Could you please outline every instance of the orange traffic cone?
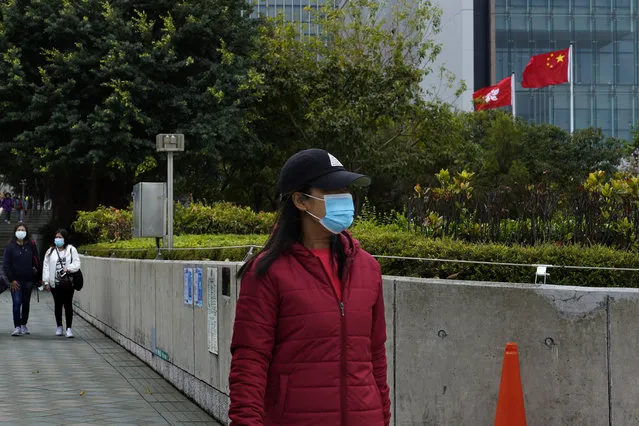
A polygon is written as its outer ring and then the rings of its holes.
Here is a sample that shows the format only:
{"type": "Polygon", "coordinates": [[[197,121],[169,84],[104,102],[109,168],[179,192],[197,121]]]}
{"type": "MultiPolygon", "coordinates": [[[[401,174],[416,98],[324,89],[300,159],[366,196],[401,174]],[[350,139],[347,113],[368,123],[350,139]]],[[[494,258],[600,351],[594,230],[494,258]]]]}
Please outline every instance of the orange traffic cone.
{"type": "Polygon", "coordinates": [[[496,416],[494,426],[525,426],[526,422],[524,402],[520,373],[518,350],[516,343],[508,343],[506,346],[503,364],[500,389],[498,399],[496,416]]]}

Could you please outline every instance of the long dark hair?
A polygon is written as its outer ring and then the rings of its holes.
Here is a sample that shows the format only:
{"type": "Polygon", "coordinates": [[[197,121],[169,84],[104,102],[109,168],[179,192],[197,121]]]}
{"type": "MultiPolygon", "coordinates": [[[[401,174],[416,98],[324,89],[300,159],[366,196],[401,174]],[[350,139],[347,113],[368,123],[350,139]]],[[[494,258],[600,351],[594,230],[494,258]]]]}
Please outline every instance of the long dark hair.
{"type": "MultiPolygon", "coordinates": [[[[271,234],[264,247],[243,265],[238,272],[238,278],[242,278],[247,271],[256,263],[255,268],[255,276],[260,277],[265,276],[273,262],[283,254],[287,252],[295,243],[302,243],[303,236],[301,222],[301,216],[302,212],[295,206],[292,196],[294,192],[309,193],[311,188],[306,186],[283,196],[281,202],[275,225],[271,234]]],[[[334,235],[331,240],[331,259],[336,259],[338,264],[338,273],[340,278],[342,278],[346,259],[344,249],[339,235],[334,235]]]]}

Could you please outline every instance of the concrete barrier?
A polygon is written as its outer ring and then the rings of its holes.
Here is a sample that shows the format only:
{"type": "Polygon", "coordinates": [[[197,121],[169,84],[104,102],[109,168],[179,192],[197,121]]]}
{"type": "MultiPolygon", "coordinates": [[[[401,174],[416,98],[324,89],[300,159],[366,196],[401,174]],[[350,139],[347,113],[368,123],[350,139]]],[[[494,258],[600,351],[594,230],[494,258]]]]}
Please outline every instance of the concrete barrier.
{"type": "MultiPolygon", "coordinates": [[[[387,349],[394,425],[487,425],[494,421],[504,347],[508,341],[518,342],[528,425],[618,425],[639,424],[639,387],[635,386],[636,356],[639,351],[639,338],[634,331],[634,321],[639,315],[639,291],[632,289],[615,289],[488,283],[384,277],[388,342],[387,349]]],[[[75,295],[77,312],[146,362],[221,422],[227,423],[228,398],[229,350],[239,284],[235,279],[238,263],[155,261],[83,257],[84,289],[75,295]],[[203,307],[184,304],[184,267],[200,267],[203,272],[203,307]],[[208,291],[209,268],[216,277],[218,354],[209,351],[209,299],[208,291]]]]}

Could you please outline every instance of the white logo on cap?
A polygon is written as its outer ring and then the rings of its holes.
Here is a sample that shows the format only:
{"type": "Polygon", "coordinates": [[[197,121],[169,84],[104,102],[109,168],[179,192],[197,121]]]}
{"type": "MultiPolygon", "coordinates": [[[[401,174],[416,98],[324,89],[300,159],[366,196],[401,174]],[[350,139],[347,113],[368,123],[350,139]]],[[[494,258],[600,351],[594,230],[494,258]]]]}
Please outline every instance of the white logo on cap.
{"type": "Polygon", "coordinates": [[[332,167],[343,167],[343,164],[335,157],[332,154],[328,153],[330,161],[332,167]]]}

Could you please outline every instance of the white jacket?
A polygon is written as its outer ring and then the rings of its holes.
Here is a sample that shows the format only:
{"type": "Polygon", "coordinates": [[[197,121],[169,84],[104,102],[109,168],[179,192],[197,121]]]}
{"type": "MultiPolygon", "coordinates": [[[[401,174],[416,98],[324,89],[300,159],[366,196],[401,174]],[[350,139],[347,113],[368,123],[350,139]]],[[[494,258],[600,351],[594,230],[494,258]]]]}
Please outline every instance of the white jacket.
{"type": "MultiPolygon", "coordinates": [[[[56,265],[58,261],[58,256],[55,248],[49,248],[46,253],[43,263],[43,269],[42,280],[45,284],[49,284],[51,287],[55,287],[55,283],[56,265]]],[[[81,264],[80,257],[75,247],[68,243],[65,254],[66,258],[66,265],[68,272],[76,272],[81,269],[81,264]],[[72,259],[71,263],[68,262],[72,259]]]]}

